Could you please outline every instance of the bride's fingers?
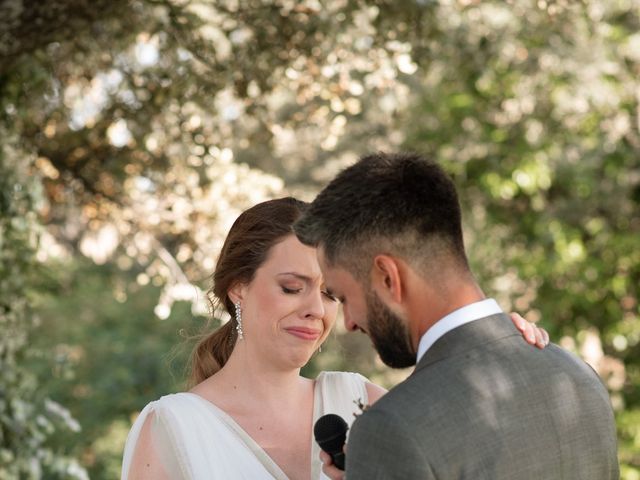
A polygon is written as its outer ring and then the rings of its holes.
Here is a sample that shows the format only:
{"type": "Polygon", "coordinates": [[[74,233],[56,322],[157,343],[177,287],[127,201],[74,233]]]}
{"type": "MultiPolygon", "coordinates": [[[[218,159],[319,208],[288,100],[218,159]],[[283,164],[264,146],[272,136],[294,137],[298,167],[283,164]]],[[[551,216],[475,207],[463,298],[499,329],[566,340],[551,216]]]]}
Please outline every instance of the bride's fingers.
{"type": "Polygon", "coordinates": [[[540,327],[536,327],[536,334],[537,340],[536,344],[539,348],[543,348],[547,346],[549,343],[549,337],[548,333],[545,329],[540,327]]]}
{"type": "Polygon", "coordinates": [[[526,341],[532,345],[536,344],[536,339],[535,328],[532,324],[525,320],[522,316],[514,312],[510,314],[512,320],[516,326],[522,333],[526,341]]]}
{"type": "Polygon", "coordinates": [[[538,328],[534,326],[534,331],[536,340],[535,345],[540,349],[544,348],[544,344],[542,334],[538,328]]]}
{"type": "Polygon", "coordinates": [[[537,342],[537,336],[536,332],[537,330],[535,326],[531,323],[530,322],[526,322],[525,328],[526,330],[524,335],[528,343],[535,345],[537,342]]]}
{"type": "Polygon", "coordinates": [[[325,452],[321,450],[320,453],[320,458],[323,464],[322,466],[322,470],[325,475],[332,480],[344,480],[345,476],[344,472],[336,467],[333,463],[330,455],[325,452]]]}
{"type": "Polygon", "coordinates": [[[526,320],[521,316],[517,313],[513,312],[510,315],[510,316],[514,324],[518,329],[519,330],[524,333],[525,331],[526,320]]]}
{"type": "Polygon", "coordinates": [[[512,312],[510,316],[514,324],[523,335],[525,339],[529,344],[534,345],[541,349],[545,348],[549,342],[549,336],[547,331],[526,320],[518,313],[512,312]]]}

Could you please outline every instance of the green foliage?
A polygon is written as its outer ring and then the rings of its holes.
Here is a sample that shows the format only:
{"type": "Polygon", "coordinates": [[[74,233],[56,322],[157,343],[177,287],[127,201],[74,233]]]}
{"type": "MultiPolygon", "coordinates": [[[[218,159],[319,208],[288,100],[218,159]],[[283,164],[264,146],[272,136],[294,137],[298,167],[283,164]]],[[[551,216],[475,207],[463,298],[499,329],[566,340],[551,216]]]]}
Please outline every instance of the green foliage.
{"type": "Polygon", "coordinates": [[[194,320],[186,303],[178,303],[169,318],[160,322],[152,312],[161,290],[155,285],[140,286],[135,282],[136,272],[125,275],[114,265],[97,266],[86,259],[79,259],[72,262],[54,262],[47,267],[49,274],[38,283],[38,294],[34,299],[34,307],[43,321],[32,341],[33,348],[46,353],[30,363],[31,367],[43,379],[42,388],[69,409],[82,426],[82,436],[64,435],[59,438],[74,454],[83,459],[91,478],[113,478],[119,476],[123,445],[134,414],[145,404],[166,394],[184,389],[184,368],[190,344],[186,338],[197,330],[201,321],[194,320]]]}
{"type": "Polygon", "coordinates": [[[458,182],[465,204],[472,261],[481,281],[504,305],[540,321],[561,344],[578,352],[597,369],[611,391],[614,408],[619,411],[620,455],[627,475],[640,474],[639,435],[629,420],[640,413],[639,371],[640,355],[640,215],[640,135],[637,124],[637,75],[640,71],[640,58],[626,47],[636,41],[639,16],[622,4],[601,4],[602,9],[573,5],[549,11],[518,11],[510,6],[487,2],[467,9],[441,9],[440,34],[451,42],[433,47],[424,60],[429,66],[428,88],[418,94],[420,105],[412,114],[406,146],[429,151],[450,169],[458,182]]]}
{"type": "MultiPolygon", "coordinates": [[[[640,2],[636,0],[575,2],[557,1],[362,1],[358,0],[177,2],[173,0],[66,1],[6,2],[0,7],[0,113],[3,124],[2,217],[0,299],[11,298],[11,310],[3,310],[0,344],[9,359],[25,357],[30,303],[35,302],[44,320],[33,341],[41,359],[25,359],[41,377],[54,373],[43,389],[70,409],[83,425],[84,446],[77,436],[56,431],[56,439],[82,458],[95,478],[113,478],[130,417],[149,400],[180,387],[161,360],[178,340],[175,332],[203,313],[199,284],[210,273],[228,225],[248,205],[286,191],[307,199],[342,167],[367,150],[408,148],[430,153],[450,170],[462,191],[471,262],[484,288],[508,307],[540,322],[561,345],[575,350],[599,370],[610,391],[617,416],[623,479],[640,479],[640,348],[639,286],[640,282],[640,137],[638,119],[640,2]],[[42,185],[41,205],[34,207],[30,188],[42,185]],[[46,242],[36,245],[34,234],[40,222],[46,242]],[[35,274],[35,251],[46,267],[35,274]],[[83,255],[103,267],[87,267],[83,255]],[[37,176],[27,182],[27,164],[37,176]]],[[[371,352],[368,341],[339,331],[304,371],[310,375],[325,368],[358,370],[389,386],[407,373],[384,370],[371,352]]],[[[13,363],[10,398],[33,398],[35,376],[13,363]]]]}
{"type": "Polygon", "coordinates": [[[44,475],[50,478],[87,478],[86,473],[74,459],[63,455],[60,443],[52,442],[55,437],[66,430],[78,432],[80,427],[65,408],[41,394],[37,378],[25,365],[33,351],[28,344],[34,328],[32,312],[29,306],[33,284],[38,272],[35,259],[38,225],[34,209],[38,196],[34,188],[38,185],[29,180],[27,167],[30,163],[18,164],[12,163],[10,149],[17,148],[10,138],[4,137],[4,144],[0,150],[0,330],[0,421],[0,477],[8,479],[29,478],[40,478],[44,475]]]}

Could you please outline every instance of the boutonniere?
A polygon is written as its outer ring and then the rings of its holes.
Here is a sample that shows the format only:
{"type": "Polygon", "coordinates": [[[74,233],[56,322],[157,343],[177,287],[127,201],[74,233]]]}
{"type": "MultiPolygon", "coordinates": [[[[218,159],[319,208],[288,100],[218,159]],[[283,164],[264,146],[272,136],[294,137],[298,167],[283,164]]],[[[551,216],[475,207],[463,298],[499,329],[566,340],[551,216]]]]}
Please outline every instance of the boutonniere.
{"type": "Polygon", "coordinates": [[[360,411],[359,413],[353,413],[354,417],[357,417],[364,413],[367,409],[369,409],[371,405],[363,403],[362,399],[358,397],[358,399],[353,401],[356,405],[360,411]]]}

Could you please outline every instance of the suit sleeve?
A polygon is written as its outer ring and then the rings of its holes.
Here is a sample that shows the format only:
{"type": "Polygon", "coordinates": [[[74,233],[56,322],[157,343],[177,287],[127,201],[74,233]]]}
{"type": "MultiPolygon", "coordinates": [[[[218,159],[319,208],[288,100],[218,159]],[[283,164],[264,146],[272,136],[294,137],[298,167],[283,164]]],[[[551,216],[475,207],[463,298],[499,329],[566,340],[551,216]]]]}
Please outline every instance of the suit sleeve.
{"type": "Polygon", "coordinates": [[[376,410],[370,410],[363,414],[354,422],[349,437],[346,456],[346,479],[351,480],[401,479],[416,478],[431,480],[436,478],[432,471],[422,446],[417,443],[409,427],[403,420],[388,412],[376,410]]]}

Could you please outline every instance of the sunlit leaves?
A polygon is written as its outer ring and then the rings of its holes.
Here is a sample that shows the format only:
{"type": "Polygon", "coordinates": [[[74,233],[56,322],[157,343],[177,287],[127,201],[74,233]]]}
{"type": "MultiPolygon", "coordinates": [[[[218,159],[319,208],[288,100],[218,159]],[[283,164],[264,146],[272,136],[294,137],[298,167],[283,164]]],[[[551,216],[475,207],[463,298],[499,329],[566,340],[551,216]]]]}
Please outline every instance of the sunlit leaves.
{"type": "Polygon", "coordinates": [[[88,478],[85,470],[76,461],[60,453],[60,445],[51,447],[48,443],[58,432],[67,431],[79,432],[80,426],[65,408],[42,395],[38,387],[38,379],[24,364],[34,353],[28,345],[36,319],[32,318],[31,302],[32,286],[38,274],[36,256],[40,227],[34,210],[39,204],[40,189],[30,176],[33,157],[20,150],[19,141],[0,125],[3,142],[0,149],[0,258],[0,478],[40,478],[44,476],[56,476],[81,479],[88,478]]]}
{"type": "MultiPolygon", "coordinates": [[[[556,337],[565,334],[565,344],[591,361],[609,385],[616,410],[634,410],[639,407],[637,338],[640,327],[639,293],[640,205],[634,193],[640,181],[640,134],[637,121],[639,64],[629,52],[639,22],[637,2],[591,2],[588,6],[567,2],[538,2],[537,9],[529,8],[522,2],[514,1],[496,6],[490,2],[470,3],[464,8],[449,2],[436,11],[443,17],[439,25],[449,42],[431,46],[432,71],[426,74],[421,108],[412,114],[407,145],[432,153],[446,165],[458,181],[467,210],[468,242],[476,272],[503,303],[538,320],[556,337]],[[484,14],[495,9],[509,9],[493,22],[484,14]]],[[[636,433],[623,433],[622,458],[637,466],[636,433]]]]}
{"type": "MultiPolygon", "coordinates": [[[[79,252],[108,268],[112,263],[122,270],[122,279],[110,286],[117,302],[128,302],[142,285],[160,287],[155,315],[165,319],[180,300],[191,302],[195,314],[203,312],[200,300],[227,228],[240,211],[255,202],[290,192],[307,200],[338,171],[368,150],[410,148],[433,155],[453,174],[462,192],[470,257],[483,286],[504,305],[537,320],[577,353],[591,356],[610,387],[618,414],[625,476],[638,469],[637,432],[631,425],[640,401],[638,286],[640,282],[640,177],[638,1],[445,1],[371,2],[351,0],[199,1],[159,0],[91,3],[92,12],[79,0],[75,8],[60,8],[63,17],[73,19],[73,36],[65,22],[44,22],[52,28],[34,35],[14,10],[0,18],[0,39],[8,27],[14,39],[0,48],[12,52],[11,68],[3,78],[1,118],[22,143],[22,151],[34,159],[45,196],[30,217],[13,219],[18,229],[39,216],[46,225],[37,260],[68,259],[79,252]]],[[[346,366],[335,356],[325,360],[332,368],[360,366],[382,382],[391,375],[353,357],[346,366]]],[[[57,1],[32,11],[47,19],[57,1]]],[[[363,355],[369,345],[352,348],[363,355]]]]}

